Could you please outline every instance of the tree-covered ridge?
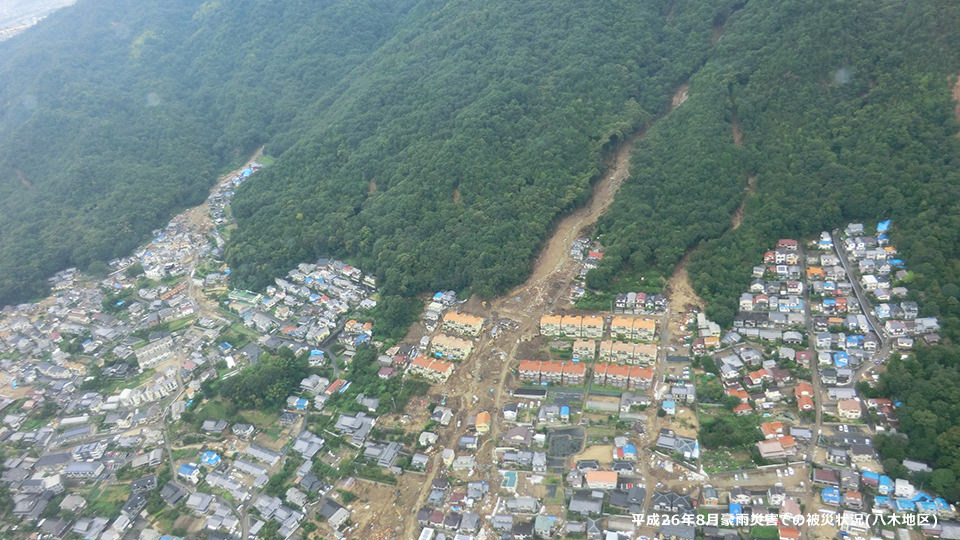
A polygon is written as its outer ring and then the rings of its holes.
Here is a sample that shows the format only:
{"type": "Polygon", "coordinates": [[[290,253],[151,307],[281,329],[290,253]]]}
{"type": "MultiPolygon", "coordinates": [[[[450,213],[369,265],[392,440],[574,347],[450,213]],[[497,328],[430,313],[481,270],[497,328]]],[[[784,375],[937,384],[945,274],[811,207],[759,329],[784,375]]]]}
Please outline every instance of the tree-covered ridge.
{"type": "Polygon", "coordinates": [[[436,287],[470,287],[487,297],[521,281],[556,217],[586,200],[591,180],[599,174],[601,152],[668,106],[670,93],[702,63],[709,51],[713,20],[730,8],[721,4],[685,2],[612,2],[585,4],[494,2],[424,2],[430,13],[401,30],[349,78],[314,129],[283,154],[277,164],[240,189],[232,207],[240,226],[228,254],[236,280],[253,287],[293,262],[324,253],[346,255],[379,274],[387,290],[409,294],[436,287]]]}
{"type": "Polygon", "coordinates": [[[414,1],[345,1],[321,3],[199,0],[81,1],[0,46],[0,169],[0,305],[41,293],[45,276],[71,265],[83,266],[128,252],[179,209],[200,203],[218,170],[248,157],[258,145],[304,129],[316,122],[316,115],[304,108],[332,88],[393,33],[414,1]]]}
{"type": "Polygon", "coordinates": [[[959,52],[950,46],[951,26],[960,19],[957,5],[940,3],[863,5],[801,1],[786,3],[750,2],[730,21],[709,62],[691,79],[689,101],[653,128],[634,153],[632,176],[598,227],[609,249],[590,282],[603,288],[623,272],[656,270],[668,274],[685,251],[713,238],[692,254],[690,270],[695,286],[710,304],[709,315],[722,322],[730,322],[739,291],[748,284],[751,262],[776,238],[810,235],[853,220],[895,219],[894,243],[902,249],[925,297],[925,312],[944,315],[950,301],[936,292],[957,275],[957,225],[958,148],[950,94],[951,74],[960,64],[959,52]],[[756,175],[757,191],[747,198],[743,226],[731,231],[731,215],[743,198],[747,175],[756,175]],[[730,122],[737,117],[745,135],[742,148],[734,146],[730,122]]]}
{"type": "Polygon", "coordinates": [[[634,152],[632,176],[598,227],[608,247],[599,269],[587,277],[593,285],[609,288],[637,273],[669,273],[685,251],[694,248],[688,270],[697,292],[708,302],[708,315],[724,324],[731,321],[739,294],[749,284],[751,265],[779,237],[803,238],[855,221],[893,218],[892,239],[911,270],[910,286],[923,314],[939,316],[946,346],[919,349],[910,360],[892,360],[875,394],[902,399],[900,430],[910,437],[906,444],[894,439],[879,446],[888,469],[907,456],[928,461],[935,468],[937,488],[952,498],[960,496],[953,479],[960,478],[960,387],[960,346],[960,138],[950,90],[960,69],[960,51],[953,45],[960,20],[960,5],[945,2],[907,3],[889,1],[866,4],[801,0],[784,3],[752,0],[730,20],[709,61],[691,80],[689,101],[654,127],[634,152]],[[731,214],[743,198],[747,175],[756,175],[756,191],[747,198],[742,226],[732,231],[731,214]],[[743,147],[734,146],[731,123],[737,119],[743,131],[743,147]]]}

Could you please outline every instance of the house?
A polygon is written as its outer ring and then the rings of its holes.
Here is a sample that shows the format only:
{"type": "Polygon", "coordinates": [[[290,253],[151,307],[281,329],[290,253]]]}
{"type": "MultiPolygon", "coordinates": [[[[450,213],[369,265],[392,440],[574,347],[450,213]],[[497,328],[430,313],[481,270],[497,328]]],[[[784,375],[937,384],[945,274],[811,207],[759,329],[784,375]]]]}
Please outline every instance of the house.
{"type": "Polygon", "coordinates": [[[849,490],[843,493],[842,503],[844,507],[859,510],[863,508],[863,498],[861,492],[849,490]]]}
{"type": "Polygon", "coordinates": [[[579,491],[575,491],[568,506],[568,511],[585,516],[594,515],[600,515],[602,511],[603,501],[603,492],[592,490],[583,490],[579,491]]]}
{"type": "Polygon", "coordinates": [[[546,315],[541,317],[540,322],[540,332],[542,335],[553,336],[557,336],[561,334],[561,327],[562,317],[559,315],[546,315]]]}
{"type": "Polygon", "coordinates": [[[414,375],[419,375],[435,383],[445,382],[453,372],[454,366],[451,362],[435,359],[431,359],[425,356],[419,356],[411,361],[407,369],[407,373],[414,375]]]}
{"type": "Polygon", "coordinates": [[[318,511],[319,514],[324,517],[334,530],[339,529],[342,524],[350,517],[350,511],[328,498],[325,498],[318,511]]]}
{"type": "Polygon", "coordinates": [[[686,495],[669,491],[655,491],[652,497],[652,509],[659,512],[669,512],[683,515],[692,513],[694,508],[693,501],[686,495]]]}
{"type": "Polygon", "coordinates": [[[491,417],[490,412],[482,411],[477,414],[475,422],[475,429],[478,434],[484,434],[488,432],[490,428],[491,417]]]}
{"type": "Polygon", "coordinates": [[[585,474],[585,479],[587,487],[593,489],[599,489],[608,490],[616,488],[617,485],[618,473],[614,471],[597,471],[590,471],[585,474]]]}
{"type": "Polygon", "coordinates": [[[431,344],[432,356],[439,358],[444,358],[455,361],[464,359],[469,355],[472,350],[473,344],[471,341],[443,334],[440,334],[433,339],[431,344]]]}
{"type": "Polygon", "coordinates": [[[784,433],[784,427],[782,422],[764,422],[760,424],[760,428],[763,433],[765,439],[773,439],[777,438],[784,433]]]}
{"type": "Polygon", "coordinates": [[[825,469],[817,468],[813,470],[812,480],[816,484],[820,484],[834,487],[839,486],[840,478],[838,472],[832,469],[825,469]]]}
{"type": "Polygon", "coordinates": [[[515,497],[506,500],[506,505],[507,509],[514,513],[533,514],[539,510],[539,502],[536,498],[530,497],[515,497]]]}
{"type": "Polygon", "coordinates": [[[442,325],[444,329],[470,336],[476,336],[480,334],[484,322],[483,318],[463,313],[449,312],[444,315],[442,325]]]}
{"type": "Polygon", "coordinates": [[[199,467],[195,464],[187,463],[181,465],[178,469],[178,477],[187,480],[194,484],[198,484],[200,477],[199,467]]]}
{"type": "Polygon", "coordinates": [[[821,492],[821,499],[823,503],[828,505],[835,506],[840,506],[841,502],[841,497],[839,489],[835,487],[825,487],[821,492]]]}
{"type": "Polygon", "coordinates": [[[776,439],[765,440],[755,443],[761,455],[764,459],[779,459],[787,457],[787,452],[780,440],[776,439]]]}
{"type": "Polygon", "coordinates": [[[861,405],[859,399],[843,399],[837,402],[837,406],[838,416],[843,419],[856,420],[861,417],[861,405]]]}
{"type": "Polygon", "coordinates": [[[754,409],[750,404],[745,402],[741,402],[733,408],[733,413],[737,416],[743,416],[748,415],[753,413],[754,409]]]}

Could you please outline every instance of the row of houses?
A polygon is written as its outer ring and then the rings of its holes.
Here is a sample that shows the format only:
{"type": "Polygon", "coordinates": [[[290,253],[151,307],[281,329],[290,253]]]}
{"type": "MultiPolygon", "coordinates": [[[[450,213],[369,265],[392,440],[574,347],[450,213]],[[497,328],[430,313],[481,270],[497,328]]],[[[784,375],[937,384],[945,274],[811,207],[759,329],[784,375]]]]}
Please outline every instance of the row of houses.
{"type": "Polygon", "coordinates": [[[584,383],[586,375],[586,365],[579,362],[547,361],[536,361],[526,360],[519,363],[518,373],[521,380],[534,383],[547,383],[569,385],[578,385],[584,383]]]}

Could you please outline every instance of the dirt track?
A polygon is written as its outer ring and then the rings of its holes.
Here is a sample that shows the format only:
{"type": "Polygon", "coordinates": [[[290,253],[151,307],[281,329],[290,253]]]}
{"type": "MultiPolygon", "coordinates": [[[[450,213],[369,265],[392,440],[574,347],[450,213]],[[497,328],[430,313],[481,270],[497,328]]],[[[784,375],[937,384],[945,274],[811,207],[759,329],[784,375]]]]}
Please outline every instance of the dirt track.
{"type": "Polygon", "coordinates": [[[955,107],[955,116],[958,122],[960,122],[960,74],[958,74],[957,79],[953,87],[952,92],[952,98],[958,103],[955,107]]]}

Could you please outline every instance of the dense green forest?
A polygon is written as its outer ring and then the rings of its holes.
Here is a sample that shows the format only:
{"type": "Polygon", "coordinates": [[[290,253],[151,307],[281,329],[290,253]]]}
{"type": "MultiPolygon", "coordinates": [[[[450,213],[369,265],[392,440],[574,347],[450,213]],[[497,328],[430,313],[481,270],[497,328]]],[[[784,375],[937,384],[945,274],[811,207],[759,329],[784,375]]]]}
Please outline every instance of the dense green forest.
{"type": "Polygon", "coordinates": [[[248,157],[260,145],[317,124],[323,103],[317,102],[391,35],[415,2],[378,0],[313,3],[298,2],[169,0],[83,0],[52,15],[41,24],[0,45],[0,225],[0,305],[40,295],[46,276],[72,265],[86,267],[129,252],[180,209],[202,202],[219,171],[248,157]]]}
{"type": "Polygon", "coordinates": [[[864,3],[808,1],[777,2],[753,0],[731,17],[707,64],[690,81],[690,100],[652,128],[633,153],[631,177],[597,228],[608,249],[600,267],[588,276],[590,286],[613,291],[621,281],[636,281],[636,276],[670,274],[684,253],[690,249],[689,272],[696,290],[708,303],[707,314],[724,325],[731,323],[738,297],[750,281],[750,268],[779,237],[804,237],[842,226],[850,220],[894,219],[892,238],[912,271],[909,285],[925,314],[939,316],[946,346],[918,351],[914,359],[892,361],[875,394],[901,398],[901,431],[909,436],[909,444],[894,437],[881,447],[889,471],[905,456],[928,460],[935,468],[934,483],[956,501],[960,496],[954,478],[960,478],[960,310],[960,146],[950,89],[960,68],[960,51],[954,46],[960,22],[960,4],[941,2],[905,3],[891,1],[864,3]],[[731,215],[746,196],[745,214],[740,227],[732,231],[731,215]],[[733,144],[733,123],[742,129],[743,146],[733,144]],[[756,191],[745,193],[748,176],[755,176],[756,191]]]}
{"type": "Polygon", "coordinates": [[[344,83],[319,124],[282,154],[277,164],[240,188],[232,208],[240,226],[227,253],[237,281],[254,288],[289,266],[322,253],[350,256],[359,266],[377,273],[388,292],[410,294],[438,287],[469,288],[483,296],[491,296],[523,280],[538,249],[558,216],[583,202],[601,169],[602,152],[667,108],[672,92],[704,62],[711,48],[712,24],[731,10],[730,2],[613,2],[572,4],[552,1],[498,2],[423,2],[433,7],[425,16],[405,26],[344,83]]]}

